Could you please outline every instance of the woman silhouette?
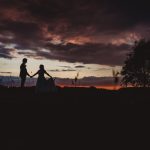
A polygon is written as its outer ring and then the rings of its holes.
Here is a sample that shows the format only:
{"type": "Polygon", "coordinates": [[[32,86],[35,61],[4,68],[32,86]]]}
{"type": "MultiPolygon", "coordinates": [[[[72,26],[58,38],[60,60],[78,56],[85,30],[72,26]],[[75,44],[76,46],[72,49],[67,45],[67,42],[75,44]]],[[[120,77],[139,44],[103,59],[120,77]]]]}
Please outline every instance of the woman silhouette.
{"type": "Polygon", "coordinates": [[[51,79],[52,77],[52,76],[48,74],[44,68],[44,65],[40,65],[39,69],[40,68],[33,76],[30,77],[33,77],[37,75],[38,73],[38,77],[36,85],[36,92],[46,92],[50,89],[47,88],[49,87],[47,83],[47,81],[44,75],[45,74],[49,76],[51,79]]]}

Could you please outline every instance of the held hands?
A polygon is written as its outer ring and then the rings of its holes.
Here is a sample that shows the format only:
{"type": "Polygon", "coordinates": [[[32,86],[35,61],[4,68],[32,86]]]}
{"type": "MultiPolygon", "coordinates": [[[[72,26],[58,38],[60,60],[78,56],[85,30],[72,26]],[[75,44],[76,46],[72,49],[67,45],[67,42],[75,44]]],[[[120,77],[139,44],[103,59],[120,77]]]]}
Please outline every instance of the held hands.
{"type": "MultiPolygon", "coordinates": [[[[34,75],[29,75],[30,78],[33,78],[33,76],[34,75]]],[[[31,73],[32,74],[32,70],[31,73]]]]}

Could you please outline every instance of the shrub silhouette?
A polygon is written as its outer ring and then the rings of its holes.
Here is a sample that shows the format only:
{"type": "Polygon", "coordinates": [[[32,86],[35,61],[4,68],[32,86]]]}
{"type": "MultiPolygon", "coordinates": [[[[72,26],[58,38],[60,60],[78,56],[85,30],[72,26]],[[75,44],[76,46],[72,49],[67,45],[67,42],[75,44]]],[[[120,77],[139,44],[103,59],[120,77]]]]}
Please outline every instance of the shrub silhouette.
{"type": "Polygon", "coordinates": [[[114,85],[114,90],[116,90],[116,88],[119,82],[119,74],[121,74],[117,71],[113,69],[112,72],[114,85]]]}
{"type": "Polygon", "coordinates": [[[147,41],[144,39],[141,40],[135,43],[135,44],[131,53],[129,53],[126,60],[121,73],[123,77],[122,80],[122,84],[127,86],[130,85],[138,87],[149,87],[150,85],[150,41],[147,41]]]}

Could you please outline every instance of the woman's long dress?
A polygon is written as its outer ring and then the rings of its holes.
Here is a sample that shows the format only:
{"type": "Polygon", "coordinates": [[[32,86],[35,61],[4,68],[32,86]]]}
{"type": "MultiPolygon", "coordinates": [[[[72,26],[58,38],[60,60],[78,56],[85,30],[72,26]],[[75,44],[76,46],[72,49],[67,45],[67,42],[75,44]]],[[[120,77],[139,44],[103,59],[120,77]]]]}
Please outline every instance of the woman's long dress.
{"type": "Polygon", "coordinates": [[[39,76],[38,77],[36,85],[36,92],[48,92],[48,90],[49,90],[47,86],[47,82],[44,76],[45,70],[39,70],[38,73],[39,76]]]}
{"type": "Polygon", "coordinates": [[[52,78],[51,78],[47,80],[46,79],[44,76],[44,74],[47,72],[44,70],[39,70],[38,73],[39,76],[38,77],[36,85],[36,92],[39,93],[54,92],[58,91],[57,90],[56,86],[55,85],[55,80],[52,78]]]}

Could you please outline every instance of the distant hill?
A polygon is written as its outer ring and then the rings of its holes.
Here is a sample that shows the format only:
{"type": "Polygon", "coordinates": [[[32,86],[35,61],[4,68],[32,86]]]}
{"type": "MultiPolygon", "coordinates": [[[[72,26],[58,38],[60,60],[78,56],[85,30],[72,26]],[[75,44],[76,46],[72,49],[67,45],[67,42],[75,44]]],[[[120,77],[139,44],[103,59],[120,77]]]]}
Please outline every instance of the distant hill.
{"type": "MultiPolygon", "coordinates": [[[[92,77],[85,77],[81,79],[78,79],[77,81],[77,85],[80,86],[98,86],[96,87],[102,86],[102,87],[106,86],[110,86],[111,85],[112,87],[113,82],[113,78],[111,77],[96,77],[90,76],[92,77]]],[[[15,87],[19,87],[20,85],[20,78],[18,77],[2,76],[0,76],[0,85],[11,86],[15,87]]],[[[63,78],[56,78],[55,82],[56,82],[57,85],[72,86],[72,81],[75,79],[63,78]]],[[[26,85],[28,87],[37,85],[36,84],[36,80],[38,79],[34,78],[27,78],[26,85]]]]}

